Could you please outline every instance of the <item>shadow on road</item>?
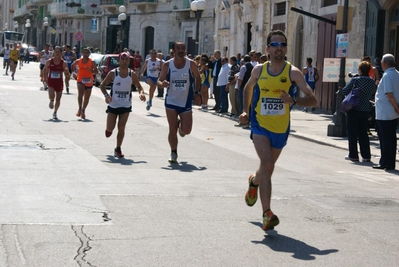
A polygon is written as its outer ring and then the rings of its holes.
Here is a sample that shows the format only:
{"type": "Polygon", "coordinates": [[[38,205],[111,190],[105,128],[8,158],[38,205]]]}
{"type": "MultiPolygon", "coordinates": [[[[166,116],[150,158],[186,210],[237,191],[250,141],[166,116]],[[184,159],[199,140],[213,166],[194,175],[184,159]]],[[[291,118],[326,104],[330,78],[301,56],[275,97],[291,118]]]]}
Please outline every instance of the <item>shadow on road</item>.
{"type": "MultiPolygon", "coordinates": [[[[335,249],[321,250],[315,247],[309,245],[299,240],[286,236],[279,234],[274,230],[268,231],[263,240],[259,241],[251,241],[252,243],[257,244],[262,244],[267,246],[271,249],[275,251],[280,252],[293,253],[292,257],[296,259],[303,260],[314,260],[316,257],[313,255],[327,255],[331,253],[335,253],[340,250],[335,249]]],[[[258,222],[250,222],[253,224],[262,227],[262,224],[258,222]]]]}
{"type": "Polygon", "coordinates": [[[199,167],[189,164],[186,162],[179,162],[177,163],[169,163],[171,164],[167,167],[162,167],[162,169],[169,170],[178,170],[182,172],[188,172],[199,171],[203,171],[207,169],[206,167],[199,167]]]}
{"type": "Polygon", "coordinates": [[[157,118],[163,117],[163,116],[156,114],[152,113],[148,113],[150,114],[147,114],[147,116],[157,118]]]}
{"type": "Polygon", "coordinates": [[[45,122],[62,123],[66,123],[70,121],[66,121],[58,119],[54,120],[55,119],[49,119],[47,120],[42,120],[45,122]]]}
{"type": "Polygon", "coordinates": [[[142,163],[148,163],[145,161],[133,161],[132,159],[124,158],[117,158],[112,155],[107,155],[107,160],[102,161],[105,162],[118,164],[125,165],[130,165],[142,163]]]}

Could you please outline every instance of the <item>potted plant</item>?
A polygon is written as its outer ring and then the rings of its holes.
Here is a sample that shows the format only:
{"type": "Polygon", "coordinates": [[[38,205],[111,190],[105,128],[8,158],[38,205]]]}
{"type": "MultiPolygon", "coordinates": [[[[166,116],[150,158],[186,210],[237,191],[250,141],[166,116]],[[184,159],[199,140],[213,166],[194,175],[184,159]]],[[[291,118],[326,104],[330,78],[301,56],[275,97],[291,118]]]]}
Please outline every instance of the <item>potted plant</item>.
{"type": "Polygon", "coordinates": [[[15,11],[12,7],[10,10],[10,13],[14,13],[15,11]]]}
{"type": "Polygon", "coordinates": [[[81,7],[81,3],[75,3],[76,8],[77,7],[81,7]]]}

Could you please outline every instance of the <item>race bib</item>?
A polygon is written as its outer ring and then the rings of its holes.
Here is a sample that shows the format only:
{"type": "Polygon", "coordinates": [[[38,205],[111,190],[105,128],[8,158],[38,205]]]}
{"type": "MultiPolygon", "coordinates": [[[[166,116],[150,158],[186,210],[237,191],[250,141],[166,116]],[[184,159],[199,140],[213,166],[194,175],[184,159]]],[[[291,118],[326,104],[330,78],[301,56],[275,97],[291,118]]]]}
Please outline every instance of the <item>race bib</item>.
{"type": "Polygon", "coordinates": [[[55,79],[60,79],[61,77],[61,73],[59,72],[51,72],[50,74],[50,78],[55,79]]]}
{"type": "Polygon", "coordinates": [[[113,98],[117,100],[115,101],[123,101],[127,99],[127,97],[130,93],[131,92],[121,91],[117,91],[116,90],[115,95],[117,97],[113,98]]]}
{"type": "Polygon", "coordinates": [[[272,98],[268,98],[264,97],[262,98],[261,109],[261,115],[268,115],[275,116],[284,115],[286,111],[285,106],[285,105],[282,100],[283,99],[272,98]]]}
{"type": "Polygon", "coordinates": [[[82,78],[82,83],[85,84],[91,84],[91,78],[82,78]]]}
{"type": "Polygon", "coordinates": [[[69,64],[70,62],[71,64],[71,60],[70,59],[66,59],[65,62],[69,64]]]}
{"type": "Polygon", "coordinates": [[[174,83],[174,87],[176,91],[183,91],[185,90],[187,81],[185,80],[174,80],[173,85],[174,83]]]}

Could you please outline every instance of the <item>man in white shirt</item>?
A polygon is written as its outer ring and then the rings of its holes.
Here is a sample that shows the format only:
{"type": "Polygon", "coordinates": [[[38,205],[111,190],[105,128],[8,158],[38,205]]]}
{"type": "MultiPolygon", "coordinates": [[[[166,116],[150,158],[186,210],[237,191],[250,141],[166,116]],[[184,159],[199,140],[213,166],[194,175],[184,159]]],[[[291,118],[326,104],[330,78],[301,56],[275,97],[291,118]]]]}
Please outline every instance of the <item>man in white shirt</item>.
{"type": "Polygon", "coordinates": [[[385,54],[382,59],[381,66],[384,74],[378,86],[375,98],[376,122],[378,131],[378,135],[380,143],[381,155],[378,165],[373,166],[374,169],[394,170],[396,164],[397,142],[396,130],[397,130],[399,114],[399,89],[396,84],[399,84],[399,71],[394,67],[396,66],[395,57],[391,54],[385,54]]]}
{"type": "Polygon", "coordinates": [[[228,103],[228,98],[229,88],[227,87],[229,74],[230,70],[230,66],[228,63],[228,58],[224,56],[221,60],[221,64],[222,64],[218,77],[217,84],[215,85],[219,88],[220,96],[220,110],[216,112],[219,113],[227,113],[228,111],[229,104],[228,103]]]}

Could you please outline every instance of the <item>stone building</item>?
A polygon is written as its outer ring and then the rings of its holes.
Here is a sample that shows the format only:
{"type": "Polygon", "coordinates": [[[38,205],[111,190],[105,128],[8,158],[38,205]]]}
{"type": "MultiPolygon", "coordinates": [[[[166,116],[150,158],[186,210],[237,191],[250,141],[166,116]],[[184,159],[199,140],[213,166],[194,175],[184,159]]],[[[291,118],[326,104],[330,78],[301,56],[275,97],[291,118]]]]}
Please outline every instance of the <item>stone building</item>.
{"type": "Polygon", "coordinates": [[[102,44],[105,44],[105,51],[113,51],[117,43],[122,47],[127,47],[133,50],[138,51],[143,55],[146,55],[150,49],[160,50],[166,55],[175,40],[185,41],[187,48],[187,53],[193,54],[204,53],[213,53],[214,45],[213,41],[214,29],[214,10],[215,0],[207,0],[207,7],[203,12],[199,24],[199,36],[198,45],[196,42],[196,26],[197,20],[194,13],[190,9],[190,0],[137,0],[125,1],[126,11],[127,17],[126,21],[118,22],[119,9],[114,4],[105,5],[103,0],[101,6],[105,12],[102,20],[103,34],[102,44]]]}
{"type": "MultiPolygon", "coordinates": [[[[286,32],[289,45],[287,55],[289,61],[300,68],[305,67],[306,57],[312,57],[314,64],[323,76],[324,58],[335,58],[336,34],[339,33],[334,25],[291,10],[292,7],[332,21],[337,21],[337,12],[338,6],[344,6],[345,0],[290,0],[286,1],[278,0],[216,0],[215,33],[214,37],[216,49],[220,49],[226,56],[234,55],[238,52],[244,54],[253,49],[260,52],[265,53],[266,41],[267,36],[272,30],[279,29],[286,32]]],[[[385,53],[391,53],[399,58],[399,0],[349,0],[351,29],[349,31],[348,58],[362,59],[365,54],[373,58],[381,56],[385,53]]],[[[316,87],[316,94],[320,108],[334,110],[335,106],[334,99],[335,99],[336,83],[319,81],[316,87]]]]}

